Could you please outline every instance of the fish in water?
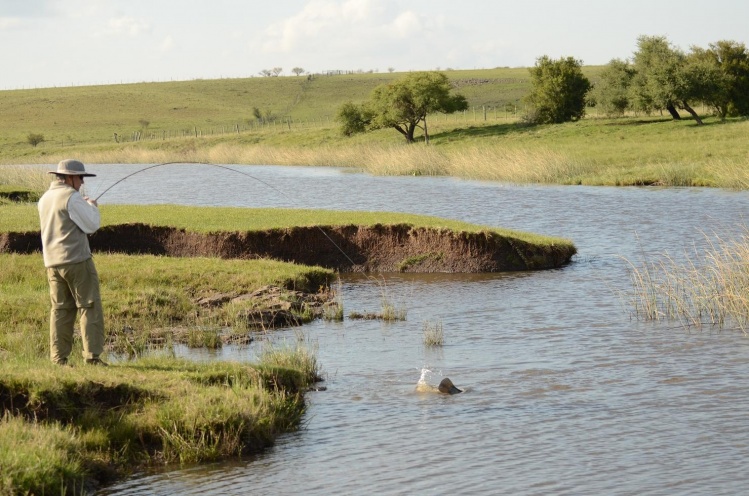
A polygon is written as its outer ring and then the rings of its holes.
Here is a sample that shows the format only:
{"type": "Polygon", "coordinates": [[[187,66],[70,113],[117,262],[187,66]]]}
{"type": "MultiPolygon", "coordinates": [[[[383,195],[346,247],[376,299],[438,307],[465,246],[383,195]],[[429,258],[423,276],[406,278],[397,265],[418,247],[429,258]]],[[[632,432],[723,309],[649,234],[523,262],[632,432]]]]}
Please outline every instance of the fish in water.
{"type": "Polygon", "coordinates": [[[444,378],[437,387],[430,385],[423,380],[420,380],[417,384],[416,391],[421,392],[435,392],[452,395],[463,392],[455,386],[449,378],[444,378]]]}

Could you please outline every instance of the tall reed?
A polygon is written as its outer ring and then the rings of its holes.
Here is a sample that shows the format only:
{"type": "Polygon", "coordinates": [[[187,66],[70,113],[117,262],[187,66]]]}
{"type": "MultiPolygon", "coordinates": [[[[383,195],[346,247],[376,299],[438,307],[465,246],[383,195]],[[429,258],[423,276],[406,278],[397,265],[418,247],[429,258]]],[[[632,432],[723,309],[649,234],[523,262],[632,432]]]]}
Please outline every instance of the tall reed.
{"type": "Polygon", "coordinates": [[[720,238],[709,240],[709,245],[703,254],[687,255],[682,263],[665,253],[657,260],[638,267],[630,262],[633,291],[630,299],[635,315],[646,320],[677,320],[686,326],[699,327],[705,325],[724,327],[734,326],[746,333],[749,326],[749,231],[745,228],[744,233],[735,240],[724,240],[720,238]]]}
{"type": "Polygon", "coordinates": [[[24,188],[37,193],[43,193],[49,186],[52,176],[46,173],[48,172],[42,169],[15,165],[0,165],[0,187],[5,185],[24,188]]]}

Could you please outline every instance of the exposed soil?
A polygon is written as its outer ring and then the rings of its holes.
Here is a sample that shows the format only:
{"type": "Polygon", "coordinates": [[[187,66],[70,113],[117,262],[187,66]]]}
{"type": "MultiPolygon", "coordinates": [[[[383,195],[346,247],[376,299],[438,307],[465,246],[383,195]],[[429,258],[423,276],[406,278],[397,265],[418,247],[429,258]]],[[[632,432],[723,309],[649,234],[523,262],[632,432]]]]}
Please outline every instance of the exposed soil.
{"type": "MultiPolygon", "coordinates": [[[[435,272],[470,273],[535,270],[556,268],[567,264],[575,253],[574,247],[557,245],[542,247],[489,232],[472,233],[402,225],[296,227],[263,231],[199,233],[168,227],[156,227],[138,223],[103,227],[89,237],[92,251],[189,257],[198,256],[251,259],[256,258],[269,258],[309,265],[317,265],[345,272],[435,272]]],[[[29,253],[42,250],[39,232],[15,233],[0,233],[0,252],[29,253]]]]}

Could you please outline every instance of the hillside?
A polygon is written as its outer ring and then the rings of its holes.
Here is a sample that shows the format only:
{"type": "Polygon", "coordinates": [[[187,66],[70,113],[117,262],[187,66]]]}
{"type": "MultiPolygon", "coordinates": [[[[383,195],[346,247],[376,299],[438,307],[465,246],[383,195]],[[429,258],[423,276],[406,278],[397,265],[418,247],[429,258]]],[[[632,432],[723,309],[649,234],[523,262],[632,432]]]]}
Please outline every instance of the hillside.
{"type": "MultiPolygon", "coordinates": [[[[283,77],[204,80],[0,91],[0,147],[11,152],[31,146],[25,141],[27,133],[42,133],[48,142],[67,146],[114,141],[114,133],[126,140],[136,131],[159,136],[192,135],[197,130],[204,135],[235,131],[238,124],[242,130],[256,123],[253,114],[254,107],[271,116],[271,121],[287,121],[331,125],[337,108],[346,101],[361,101],[367,98],[375,86],[401,78],[403,73],[365,73],[344,75],[288,76],[283,77]]],[[[473,111],[487,107],[489,113],[504,113],[506,109],[521,105],[521,98],[529,90],[528,68],[446,71],[456,90],[465,95],[473,111]]],[[[585,67],[588,78],[594,78],[600,67],[585,67]]]]}
{"type": "MultiPolygon", "coordinates": [[[[556,125],[528,126],[519,121],[524,111],[522,98],[530,89],[528,68],[501,68],[485,70],[449,70],[443,71],[469,104],[468,111],[450,115],[429,115],[430,146],[404,146],[404,139],[390,128],[347,138],[341,135],[334,117],[341,103],[364,101],[377,85],[403,77],[403,73],[377,73],[206,80],[0,91],[0,164],[51,163],[73,156],[89,163],[152,163],[190,161],[229,164],[307,165],[357,167],[374,174],[443,175],[504,182],[603,185],[715,186],[742,189],[749,188],[747,132],[749,121],[742,119],[717,120],[702,104],[696,107],[707,125],[698,127],[687,114],[680,122],[659,114],[609,119],[599,116],[595,108],[589,108],[584,120],[556,125]],[[26,139],[30,133],[42,134],[45,140],[34,148],[26,139]]],[[[595,83],[602,66],[587,66],[582,71],[595,83]]],[[[418,130],[416,140],[424,142],[418,130]]]]}

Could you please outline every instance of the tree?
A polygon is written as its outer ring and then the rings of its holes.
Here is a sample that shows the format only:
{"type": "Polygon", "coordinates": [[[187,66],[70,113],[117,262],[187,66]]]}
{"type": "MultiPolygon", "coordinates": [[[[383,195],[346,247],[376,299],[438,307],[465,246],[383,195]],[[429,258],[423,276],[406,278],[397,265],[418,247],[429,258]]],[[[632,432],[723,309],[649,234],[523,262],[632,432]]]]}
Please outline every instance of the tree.
{"type": "Polygon", "coordinates": [[[605,114],[609,116],[622,116],[627,109],[631,106],[629,89],[635,74],[635,70],[628,62],[613,58],[600,74],[600,79],[593,87],[591,93],[597,107],[605,114]]]}
{"type": "Polygon", "coordinates": [[[582,61],[570,57],[554,60],[546,56],[539,57],[534,67],[529,69],[531,77],[532,89],[525,99],[532,109],[531,121],[537,123],[559,123],[577,120],[583,117],[585,113],[585,97],[591,86],[590,82],[582,73],[582,61]]]}
{"type": "Polygon", "coordinates": [[[701,78],[706,76],[705,67],[698,64],[690,64],[685,54],[670,44],[665,37],[653,36],[639,36],[638,41],[638,50],[634,53],[633,65],[636,71],[632,86],[633,96],[638,107],[646,111],[666,108],[674,119],[681,119],[676,107],[685,110],[701,125],[702,121],[697,113],[690,105],[690,101],[699,100],[704,96],[705,87],[701,82],[701,78]]]}
{"type": "Polygon", "coordinates": [[[280,67],[275,67],[270,71],[272,72],[272,76],[277,77],[282,73],[283,69],[280,67]]]}
{"type": "Polygon", "coordinates": [[[264,70],[259,71],[259,74],[264,77],[270,77],[273,75],[272,71],[267,69],[262,69],[264,70]]]}
{"type": "Polygon", "coordinates": [[[749,115],[749,54],[744,44],[733,41],[723,40],[709,45],[709,49],[704,49],[697,47],[691,47],[690,59],[694,65],[698,66],[702,65],[712,76],[707,87],[703,87],[704,96],[703,102],[713,108],[716,114],[722,119],[728,116],[749,115]]]}
{"type": "Polygon", "coordinates": [[[300,67],[295,67],[290,71],[293,73],[297,76],[298,76],[304,73],[304,69],[300,67]]]}
{"type": "Polygon", "coordinates": [[[26,138],[26,141],[34,147],[35,147],[39,144],[45,141],[44,135],[39,133],[29,133],[26,138]]]}
{"type": "Polygon", "coordinates": [[[349,102],[339,109],[337,120],[342,123],[342,132],[348,135],[369,130],[385,128],[393,128],[403,135],[407,143],[413,143],[415,130],[419,127],[423,130],[426,142],[428,142],[427,115],[431,113],[450,113],[467,109],[468,105],[464,96],[459,94],[450,95],[451,89],[448,77],[438,72],[414,72],[395,82],[378,86],[373,91],[368,101],[358,106],[349,102]]]}
{"type": "Polygon", "coordinates": [[[371,122],[373,115],[363,103],[358,105],[351,102],[346,102],[339,108],[336,116],[336,120],[341,123],[341,132],[346,136],[351,136],[358,133],[366,132],[368,126],[371,122]]]}

